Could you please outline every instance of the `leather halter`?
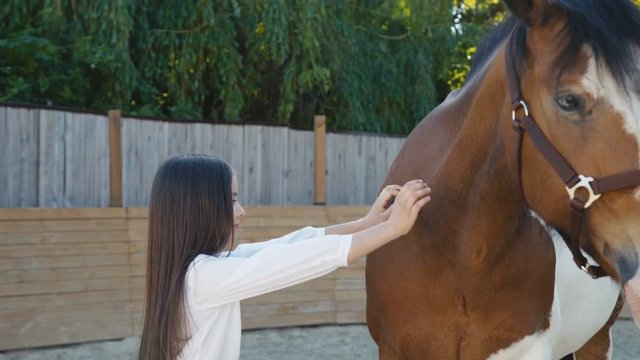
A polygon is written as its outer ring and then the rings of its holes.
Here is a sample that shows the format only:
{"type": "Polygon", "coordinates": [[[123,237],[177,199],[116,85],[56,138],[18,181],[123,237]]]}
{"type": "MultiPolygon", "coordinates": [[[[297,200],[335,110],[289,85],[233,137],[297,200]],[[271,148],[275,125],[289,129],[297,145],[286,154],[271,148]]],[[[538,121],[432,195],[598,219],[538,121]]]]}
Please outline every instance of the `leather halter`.
{"type": "Polygon", "coordinates": [[[608,275],[601,266],[591,265],[581,252],[580,245],[580,235],[586,211],[593,203],[601,197],[603,193],[634,187],[640,185],[640,169],[637,169],[603,177],[591,177],[578,174],[557,150],[545,135],[530,115],[520,89],[520,81],[514,60],[515,30],[511,35],[505,50],[506,58],[506,72],[512,108],[512,125],[518,136],[517,147],[518,171],[519,177],[521,172],[521,145],[525,131],[538,150],[564,182],[568,193],[571,209],[571,224],[569,237],[563,236],[565,242],[571,251],[575,262],[578,267],[595,279],[608,275]],[[586,190],[589,196],[587,200],[583,200],[575,196],[578,189],[586,190]],[[524,116],[517,116],[517,112],[522,112],[524,116]]]}

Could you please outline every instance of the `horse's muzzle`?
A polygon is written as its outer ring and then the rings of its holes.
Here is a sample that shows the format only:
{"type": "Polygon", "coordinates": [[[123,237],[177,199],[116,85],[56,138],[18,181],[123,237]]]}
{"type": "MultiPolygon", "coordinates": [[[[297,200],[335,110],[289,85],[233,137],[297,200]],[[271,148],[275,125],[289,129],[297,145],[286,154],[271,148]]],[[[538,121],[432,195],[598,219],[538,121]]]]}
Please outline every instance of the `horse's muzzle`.
{"type": "Polygon", "coordinates": [[[622,284],[625,284],[635,276],[638,271],[640,263],[638,253],[635,248],[627,248],[626,251],[621,251],[617,252],[616,257],[616,264],[618,269],[620,273],[622,284]]]}

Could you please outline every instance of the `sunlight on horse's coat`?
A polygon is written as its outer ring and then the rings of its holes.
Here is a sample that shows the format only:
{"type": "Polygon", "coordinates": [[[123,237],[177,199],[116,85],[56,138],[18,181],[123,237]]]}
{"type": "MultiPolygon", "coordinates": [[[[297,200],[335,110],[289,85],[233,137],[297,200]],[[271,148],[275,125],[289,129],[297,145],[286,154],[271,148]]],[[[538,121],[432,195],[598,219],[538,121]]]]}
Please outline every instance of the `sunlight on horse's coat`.
{"type": "Polygon", "coordinates": [[[548,331],[544,331],[526,337],[523,339],[513,344],[508,348],[500,350],[494,354],[493,354],[486,360],[511,360],[515,359],[528,360],[553,360],[548,337],[548,331]]]}

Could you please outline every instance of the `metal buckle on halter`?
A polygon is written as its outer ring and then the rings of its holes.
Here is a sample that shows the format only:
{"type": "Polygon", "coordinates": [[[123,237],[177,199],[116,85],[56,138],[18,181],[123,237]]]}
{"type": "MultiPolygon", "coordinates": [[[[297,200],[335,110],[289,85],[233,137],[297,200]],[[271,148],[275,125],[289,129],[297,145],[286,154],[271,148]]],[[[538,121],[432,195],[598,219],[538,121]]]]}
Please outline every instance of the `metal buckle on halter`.
{"type": "Polygon", "coordinates": [[[574,185],[570,188],[566,186],[565,187],[568,193],[571,201],[575,198],[575,193],[579,188],[583,188],[587,190],[589,197],[586,202],[584,206],[585,209],[589,208],[594,202],[600,198],[602,194],[596,194],[592,188],[591,183],[595,180],[591,177],[589,177],[582,175],[578,175],[580,181],[574,185]]]}
{"type": "Polygon", "coordinates": [[[590,271],[591,265],[587,263],[578,267],[594,279],[596,279],[599,277],[595,274],[594,274],[590,271]]]}
{"type": "Polygon", "coordinates": [[[583,265],[582,266],[581,264],[580,269],[589,274],[590,274],[589,270],[590,266],[588,263],[583,265]]]}
{"type": "Polygon", "coordinates": [[[529,115],[529,113],[527,105],[525,101],[524,100],[520,100],[519,103],[514,106],[512,112],[512,121],[514,121],[515,123],[516,117],[516,113],[521,107],[524,111],[524,113],[527,118],[529,115]]]}

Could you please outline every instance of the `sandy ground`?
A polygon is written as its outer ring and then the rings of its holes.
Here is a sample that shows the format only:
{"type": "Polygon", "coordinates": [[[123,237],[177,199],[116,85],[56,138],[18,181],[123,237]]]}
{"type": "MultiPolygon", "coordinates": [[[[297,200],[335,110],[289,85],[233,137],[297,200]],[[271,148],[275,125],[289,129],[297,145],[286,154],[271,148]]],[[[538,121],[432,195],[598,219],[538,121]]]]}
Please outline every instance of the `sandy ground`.
{"type": "MultiPolygon", "coordinates": [[[[370,338],[366,326],[361,325],[335,326],[301,327],[294,328],[247,331],[243,334],[241,360],[348,360],[377,359],[377,354],[375,345],[370,338]]],[[[0,353],[0,360],[83,360],[87,359],[96,360],[132,360],[136,358],[139,338],[134,337],[121,340],[100,342],[52,348],[28,350],[0,353]]],[[[640,360],[640,332],[630,320],[621,320],[614,326],[614,360],[640,360]]]]}

